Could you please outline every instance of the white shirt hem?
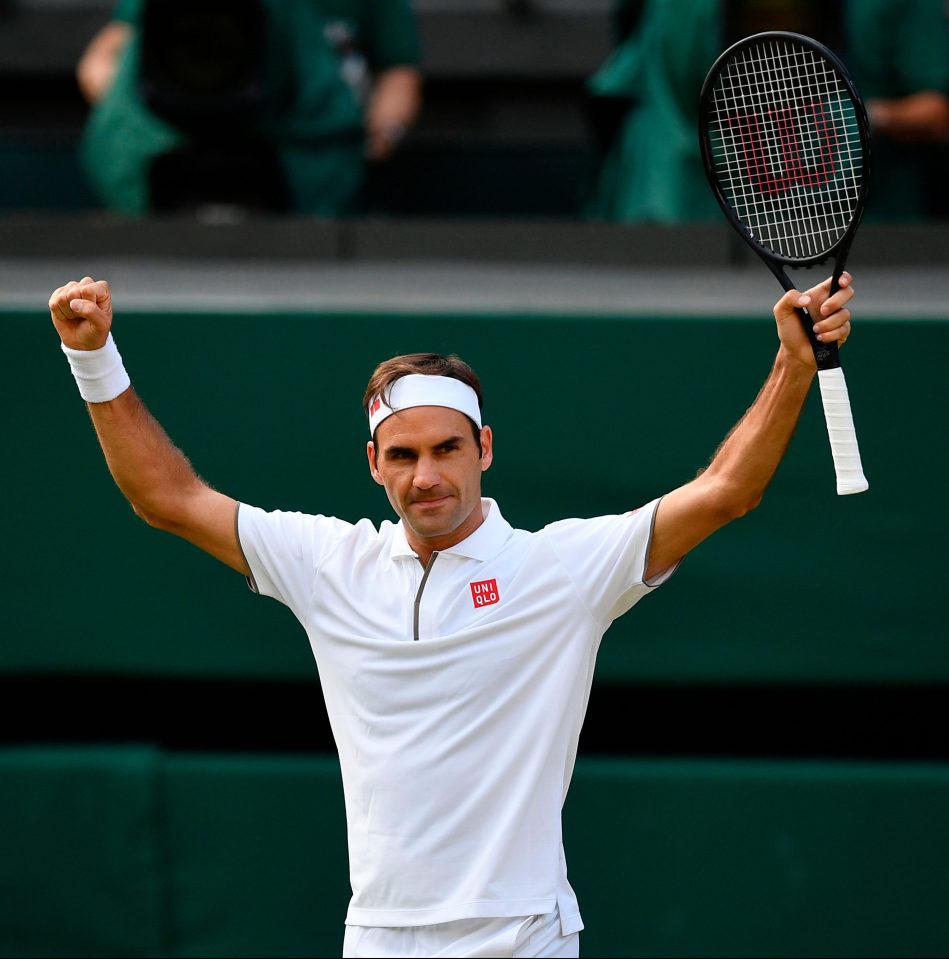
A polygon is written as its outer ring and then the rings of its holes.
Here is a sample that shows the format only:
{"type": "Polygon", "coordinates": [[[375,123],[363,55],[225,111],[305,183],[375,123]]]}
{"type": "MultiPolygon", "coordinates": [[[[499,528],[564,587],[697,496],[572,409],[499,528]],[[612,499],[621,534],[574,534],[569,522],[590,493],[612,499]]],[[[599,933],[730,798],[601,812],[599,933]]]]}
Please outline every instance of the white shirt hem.
{"type": "Polygon", "coordinates": [[[469,918],[512,918],[551,913],[557,908],[556,896],[544,899],[535,899],[496,901],[478,901],[420,909],[372,909],[350,907],[346,919],[346,925],[398,927],[428,925],[469,918]]]}

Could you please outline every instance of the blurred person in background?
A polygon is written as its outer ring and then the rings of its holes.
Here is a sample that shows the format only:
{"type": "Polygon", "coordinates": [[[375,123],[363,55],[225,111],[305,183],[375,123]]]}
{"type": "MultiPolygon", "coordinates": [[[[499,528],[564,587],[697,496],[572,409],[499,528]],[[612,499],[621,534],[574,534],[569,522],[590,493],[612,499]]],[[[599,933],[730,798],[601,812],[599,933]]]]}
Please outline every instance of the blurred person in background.
{"type": "Polygon", "coordinates": [[[932,174],[949,158],[949,33],[944,0],[721,0],[619,0],[616,12],[619,42],[614,52],[587,84],[599,118],[610,117],[605,133],[600,129],[601,164],[588,209],[590,217],[610,220],[664,222],[717,220],[722,216],[704,175],[697,135],[699,93],[705,76],[719,53],[742,37],[766,30],[789,30],[815,37],[842,56],[867,107],[873,130],[873,173],[867,217],[879,220],[913,220],[947,212],[937,192],[941,179],[932,174]]]}
{"type": "Polygon", "coordinates": [[[92,107],[80,146],[84,169],[101,202],[109,209],[132,215],[229,203],[244,209],[333,216],[355,211],[367,164],[386,162],[419,114],[422,88],[415,21],[408,0],[119,0],[107,25],[91,40],[77,67],[78,86],[92,107]]]}

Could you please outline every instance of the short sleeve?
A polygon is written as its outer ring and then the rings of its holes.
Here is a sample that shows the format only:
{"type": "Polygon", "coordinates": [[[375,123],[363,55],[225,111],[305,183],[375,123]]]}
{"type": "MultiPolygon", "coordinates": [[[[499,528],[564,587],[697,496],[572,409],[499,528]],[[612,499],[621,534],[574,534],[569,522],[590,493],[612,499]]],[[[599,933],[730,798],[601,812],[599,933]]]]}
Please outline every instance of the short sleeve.
{"type": "Polygon", "coordinates": [[[560,561],[588,610],[599,623],[606,625],[627,611],[640,599],[671,576],[675,566],[646,583],[645,572],[659,498],[642,507],[627,514],[565,520],[545,527],[542,534],[560,561]]]}
{"type": "Polygon", "coordinates": [[[240,545],[251,572],[248,583],[255,592],[274,598],[288,606],[302,622],[311,601],[318,567],[323,556],[351,528],[351,524],[331,517],[294,512],[268,511],[241,503],[237,518],[237,533],[240,545]]]}

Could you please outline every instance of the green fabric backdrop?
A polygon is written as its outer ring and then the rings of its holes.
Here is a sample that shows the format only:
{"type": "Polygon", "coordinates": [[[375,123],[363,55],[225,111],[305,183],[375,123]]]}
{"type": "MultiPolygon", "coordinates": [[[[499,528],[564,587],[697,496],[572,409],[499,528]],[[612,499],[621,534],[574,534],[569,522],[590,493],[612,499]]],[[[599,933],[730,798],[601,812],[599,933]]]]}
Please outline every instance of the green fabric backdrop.
{"type": "MultiPolygon", "coordinates": [[[[949,768],[945,766],[841,763],[594,760],[581,757],[565,812],[565,851],[588,929],[580,937],[585,956],[944,956],[949,939],[949,837],[945,813],[949,799],[949,768]]],[[[348,891],[341,787],[337,762],[329,758],[165,754],[148,748],[0,749],[0,956],[222,956],[339,956],[348,891]]]]}
{"type": "MultiPolygon", "coordinates": [[[[559,518],[628,510],[692,477],[754,397],[770,365],[775,342],[769,320],[492,316],[125,314],[117,322],[116,337],[138,390],[201,473],[219,489],[255,505],[336,513],[346,519],[390,516],[384,494],[367,476],[361,390],[378,359],[420,348],[458,352],[477,367],[487,388],[486,419],[496,430],[496,460],[485,485],[514,525],[532,529],[559,518]]],[[[599,657],[598,680],[680,682],[937,682],[949,679],[941,569],[948,517],[930,491],[949,464],[939,425],[947,403],[943,363],[949,347],[949,323],[865,322],[847,349],[847,370],[870,492],[838,499],[816,386],[792,447],[759,511],[719,533],[689,557],[671,583],[612,626],[599,657]]],[[[6,636],[0,647],[0,671],[268,678],[312,677],[313,667],[304,633],[284,608],[250,594],[239,577],[187,545],[138,522],[112,483],[45,312],[3,314],[6,333],[18,347],[7,367],[3,427],[8,453],[4,477],[6,508],[3,571],[6,636]]]]}

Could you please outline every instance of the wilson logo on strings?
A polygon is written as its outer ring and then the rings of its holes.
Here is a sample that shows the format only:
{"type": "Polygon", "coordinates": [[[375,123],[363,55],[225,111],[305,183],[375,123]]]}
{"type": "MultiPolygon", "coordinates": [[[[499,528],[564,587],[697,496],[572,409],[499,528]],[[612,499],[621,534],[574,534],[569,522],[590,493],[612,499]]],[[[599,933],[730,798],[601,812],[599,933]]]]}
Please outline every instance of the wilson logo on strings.
{"type": "Polygon", "coordinates": [[[765,113],[749,111],[735,111],[728,115],[728,124],[740,137],[746,175],[759,193],[769,196],[784,194],[796,186],[815,188],[823,186],[833,178],[837,166],[838,140],[836,127],[821,101],[813,101],[801,106],[799,110],[789,107],[769,110],[765,113]]]}

